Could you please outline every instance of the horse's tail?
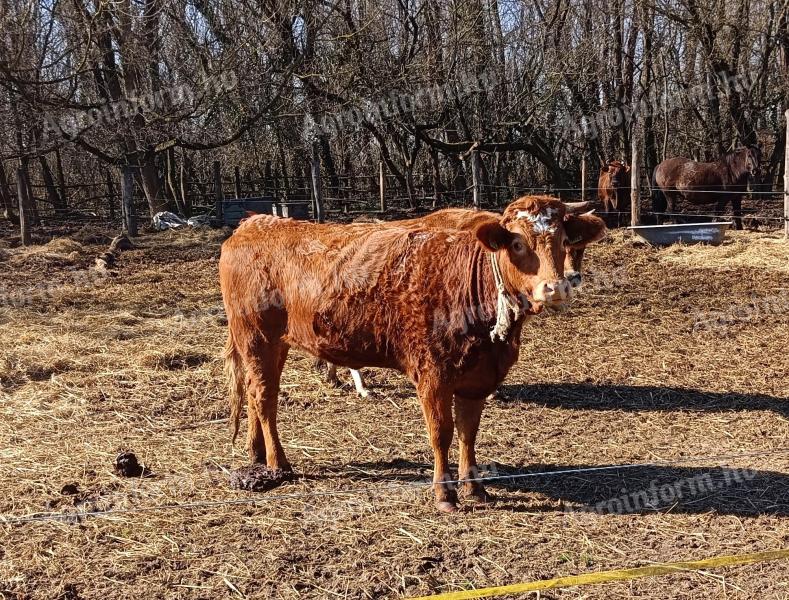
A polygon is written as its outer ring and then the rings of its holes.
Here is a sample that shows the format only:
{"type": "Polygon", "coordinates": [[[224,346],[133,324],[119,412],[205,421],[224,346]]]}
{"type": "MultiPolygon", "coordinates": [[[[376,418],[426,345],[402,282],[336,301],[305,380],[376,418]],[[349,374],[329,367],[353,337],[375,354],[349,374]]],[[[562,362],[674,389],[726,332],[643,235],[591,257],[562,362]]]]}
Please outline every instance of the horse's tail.
{"type": "Polygon", "coordinates": [[[653,212],[658,213],[664,212],[667,210],[668,204],[666,197],[656,180],[657,171],[658,167],[656,167],[653,172],[651,182],[652,186],[652,208],[653,212]]]}

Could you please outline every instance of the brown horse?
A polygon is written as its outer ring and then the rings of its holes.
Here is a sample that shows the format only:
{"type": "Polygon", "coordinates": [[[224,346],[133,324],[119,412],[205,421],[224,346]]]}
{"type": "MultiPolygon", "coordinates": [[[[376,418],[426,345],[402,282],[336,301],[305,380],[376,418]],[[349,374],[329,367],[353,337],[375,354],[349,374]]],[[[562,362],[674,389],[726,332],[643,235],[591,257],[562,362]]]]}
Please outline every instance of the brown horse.
{"type": "Polygon", "coordinates": [[[652,181],[653,195],[653,211],[658,212],[665,212],[668,198],[671,204],[671,212],[677,212],[677,200],[682,199],[693,205],[716,205],[716,211],[722,213],[727,203],[731,202],[735,220],[736,229],[741,229],[741,199],[746,190],[749,177],[757,177],[762,153],[757,146],[747,146],[725,154],[715,162],[697,162],[681,157],[666,159],[655,168],[652,181]]]}

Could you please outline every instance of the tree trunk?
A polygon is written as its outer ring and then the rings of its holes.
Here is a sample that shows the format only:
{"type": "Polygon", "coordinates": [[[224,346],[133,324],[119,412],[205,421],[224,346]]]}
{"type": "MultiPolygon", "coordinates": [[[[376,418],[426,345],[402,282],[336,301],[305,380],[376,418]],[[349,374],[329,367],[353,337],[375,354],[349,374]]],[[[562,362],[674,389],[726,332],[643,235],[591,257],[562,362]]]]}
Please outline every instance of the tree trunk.
{"type": "Polygon", "coordinates": [[[148,205],[151,218],[159,212],[165,211],[168,207],[166,198],[164,196],[162,182],[157,169],[155,161],[155,154],[151,152],[145,154],[140,171],[140,180],[148,205]]]}
{"type": "Polygon", "coordinates": [[[52,172],[48,162],[45,156],[41,155],[39,157],[39,161],[42,171],[42,176],[45,186],[48,200],[56,212],[61,212],[66,208],[62,204],[60,196],[56,187],[52,172]]]}
{"type": "Polygon", "coordinates": [[[17,220],[13,210],[11,189],[10,190],[6,174],[2,163],[0,163],[0,202],[2,202],[3,213],[3,217],[10,222],[16,222],[17,220]]]}

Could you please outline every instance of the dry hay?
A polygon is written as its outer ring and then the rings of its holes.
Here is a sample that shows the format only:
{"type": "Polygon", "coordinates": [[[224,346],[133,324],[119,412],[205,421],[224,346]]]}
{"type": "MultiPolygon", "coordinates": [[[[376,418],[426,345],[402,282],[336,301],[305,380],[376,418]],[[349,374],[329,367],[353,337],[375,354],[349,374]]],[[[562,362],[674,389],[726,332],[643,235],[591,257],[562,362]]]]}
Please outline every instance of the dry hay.
{"type": "Polygon", "coordinates": [[[688,267],[701,266],[706,269],[751,268],[763,268],[779,272],[789,272],[789,246],[781,233],[763,233],[731,231],[727,233],[727,242],[719,247],[704,245],[683,246],[675,245],[665,249],[663,255],[665,259],[688,267]]]}
{"type": "MultiPolygon", "coordinates": [[[[35,292],[34,300],[0,306],[0,515],[130,509],[174,504],[261,499],[261,504],[117,514],[106,518],[0,526],[0,594],[13,598],[240,597],[293,598],[392,598],[668,561],[789,546],[789,457],[787,453],[738,458],[731,466],[756,469],[752,478],[735,483],[716,461],[502,481],[488,488],[500,499],[496,506],[447,517],[434,512],[427,487],[401,486],[429,478],[432,459],[413,389],[399,374],[374,369],[367,374],[376,397],[366,400],[324,384],[308,356],[292,352],[284,374],[280,408],[281,436],[300,477],[271,491],[255,493],[230,489],[230,472],[247,462],[241,445],[230,448],[220,355],[226,331],[216,277],[221,232],[178,231],[143,237],[135,249],[123,253],[119,277],[75,277],[74,266],[4,271],[2,286],[35,292]],[[718,490],[692,494],[629,514],[609,512],[623,494],[706,477],[718,490]],[[126,479],[115,472],[117,454],[131,450],[153,476],[126,479]],[[351,488],[365,493],[327,496],[351,488]]],[[[722,247],[649,248],[618,232],[589,251],[586,287],[569,313],[537,318],[525,328],[522,355],[498,398],[486,407],[478,447],[479,459],[504,474],[758,452],[786,446],[789,435],[789,313],[774,299],[786,288],[785,247],[753,234],[737,234],[722,247]]],[[[555,598],[693,598],[722,595],[729,597],[786,597],[786,564],[776,563],[551,593],[555,598]]],[[[103,242],[84,247],[88,260],[106,246],[103,242]]]]}
{"type": "Polygon", "coordinates": [[[85,253],[85,247],[75,240],[68,238],[55,238],[44,244],[16,248],[8,259],[10,265],[17,268],[32,267],[37,263],[50,263],[56,265],[72,265],[78,262],[85,253]]]}

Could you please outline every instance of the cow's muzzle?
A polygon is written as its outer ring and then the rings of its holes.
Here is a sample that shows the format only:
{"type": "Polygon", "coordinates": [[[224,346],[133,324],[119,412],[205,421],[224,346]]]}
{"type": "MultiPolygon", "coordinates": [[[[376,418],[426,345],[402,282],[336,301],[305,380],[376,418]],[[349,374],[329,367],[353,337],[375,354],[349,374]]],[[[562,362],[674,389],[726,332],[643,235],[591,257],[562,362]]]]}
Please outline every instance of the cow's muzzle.
{"type": "Polygon", "coordinates": [[[544,303],[547,307],[560,306],[569,300],[572,294],[572,285],[565,277],[559,280],[543,282],[539,283],[535,291],[533,296],[536,301],[544,303]]]}

